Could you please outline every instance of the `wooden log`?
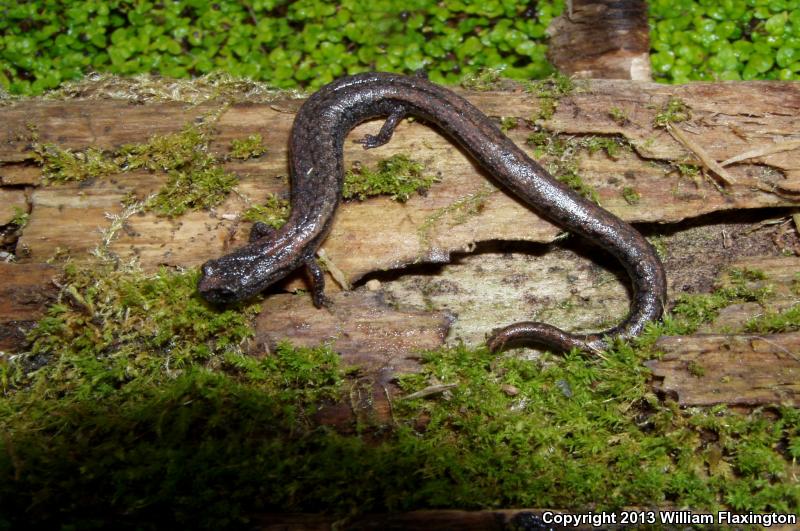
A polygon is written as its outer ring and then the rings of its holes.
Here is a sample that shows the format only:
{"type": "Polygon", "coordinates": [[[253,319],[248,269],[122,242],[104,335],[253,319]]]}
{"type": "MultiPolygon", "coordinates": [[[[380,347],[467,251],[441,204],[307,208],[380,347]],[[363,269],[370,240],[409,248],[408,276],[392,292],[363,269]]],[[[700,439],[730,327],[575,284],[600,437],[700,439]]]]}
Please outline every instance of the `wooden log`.
{"type": "Polygon", "coordinates": [[[551,36],[548,49],[548,57],[559,71],[585,78],[626,79],[644,81],[651,80],[649,32],[646,3],[642,0],[572,0],[563,14],[552,21],[548,29],[551,36]]]}
{"type": "Polygon", "coordinates": [[[698,335],[686,337],[663,337],[658,342],[656,346],[667,353],[662,359],[648,363],[655,376],[663,380],[657,387],[660,391],[676,395],[681,406],[707,406],[721,403],[740,406],[754,406],[768,404],[789,404],[796,407],[800,405],[800,333],[765,335],[698,335]]]}
{"type": "MultiPolygon", "coordinates": [[[[748,83],[676,87],[651,84],[599,80],[585,83],[572,95],[561,99],[554,115],[540,123],[547,129],[581,137],[594,134],[616,135],[631,142],[634,148],[611,159],[601,152],[577,158],[578,170],[583,180],[595,189],[602,205],[629,221],[672,222],[714,211],[797,204],[796,190],[800,189],[800,149],[783,151],[740,162],[727,169],[742,182],[720,192],[712,182],[681,178],[675,163],[694,160],[691,153],[666,132],[652,126],[654,118],[671,97],[680,97],[693,111],[693,120],[675,125],[685,129],[719,162],[756,147],[791,141],[800,106],[800,84],[748,83]],[[621,192],[628,187],[640,197],[632,205],[621,192]],[[616,106],[624,112],[625,122],[616,121],[609,111],[616,106]]],[[[488,239],[551,241],[560,231],[494,186],[456,147],[434,130],[417,122],[401,124],[389,145],[367,152],[348,142],[345,152],[348,166],[356,161],[369,165],[396,153],[412,153],[425,164],[428,172],[443,176],[424,198],[413,198],[403,205],[382,197],[343,205],[324,248],[352,283],[369,272],[419,262],[446,261],[449,254],[488,239]]],[[[239,193],[210,212],[192,213],[172,221],[148,213],[129,219],[110,249],[124,260],[136,257],[147,271],[162,265],[195,266],[247,241],[248,226],[236,218],[249,202],[257,202],[270,193],[286,196],[286,143],[297,101],[286,103],[232,105],[219,116],[211,152],[224,155],[232,139],[260,132],[270,152],[257,160],[226,165],[240,176],[239,193]]],[[[76,150],[94,146],[109,149],[124,143],[143,142],[154,132],[174,131],[209,110],[209,104],[188,109],[176,104],[130,105],[126,103],[65,101],[27,104],[31,112],[21,112],[19,105],[0,109],[6,127],[0,132],[0,162],[19,161],[30,158],[29,143],[17,140],[20,131],[34,124],[42,142],[54,142],[76,150]]],[[[76,259],[97,245],[102,235],[96,230],[110,226],[105,213],[120,213],[119,199],[130,193],[143,197],[165,179],[162,175],[124,174],[93,182],[35,188],[32,194],[31,220],[19,243],[28,251],[25,261],[44,261],[59,249],[68,249],[76,259]]],[[[517,92],[465,94],[488,115],[527,119],[539,112],[541,102],[532,94],[517,92]]],[[[522,146],[532,131],[523,125],[508,132],[522,146]]],[[[360,126],[352,138],[377,130],[379,122],[360,126]]]]}
{"type": "MultiPolygon", "coordinates": [[[[675,87],[645,83],[597,80],[581,82],[573,93],[558,100],[554,115],[541,117],[551,98],[517,88],[502,92],[461,92],[490,116],[519,118],[508,134],[522,146],[533,132],[545,132],[546,142],[566,142],[565,154],[545,156],[543,162],[558,165],[562,156],[573,156],[581,178],[595,189],[602,205],[632,222],[674,222],[714,212],[798,205],[800,149],[785,149],[796,140],[795,124],[800,114],[800,83],[746,83],[675,87]],[[721,190],[709,179],[693,180],[680,175],[678,162],[697,163],[695,154],[669,133],[653,125],[656,116],[676,97],[692,110],[691,119],[677,124],[718,163],[751,152],[753,148],[782,148],[733,163],[728,169],[738,182],[721,190]],[[600,151],[589,155],[579,144],[595,135],[609,136],[631,144],[611,157],[600,151]],[[637,201],[622,194],[627,187],[637,192],[637,201]]],[[[622,316],[628,304],[625,277],[582,261],[597,256],[594,250],[548,258],[534,242],[551,242],[560,231],[497,188],[460,150],[432,128],[418,122],[403,122],[390,144],[368,152],[348,142],[345,149],[346,164],[372,165],[395,153],[409,153],[424,163],[428,172],[443,177],[424,197],[413,197],[404,205],[382,197],[344,204],[323,247],[350,283],[381,270],[403,268],[414,263],[446,262],[453,253],[471,252],[481,242],[503,240],[518,241],[526,258],[513,264],[502,248],[496,258],[481,255],[459,283],[444,279],[401,287],[415,301],[406,308],[427,307],[431,297],[456,307],[459,298],[473,301],[475,320],[468,323],[470,308],[462,307],[450,337],[478,343],[491,328],[532,315],[563,326],[596,329],[622,316]],[[564,318],[541,307],[547,303],[582,310],[564,318]],[[545,270],[544,284],[526,284],[531,267],[545,270]],[[480,287],[496,285],[496,293],[473,290],[478,277],[480,287]],[[418,287],[426,286],[421,300],[418,287]],[[487,280],[496,273],[499,282],[487,280]]],[[[107,249],[124,260],[135,259],[149,272],[162,265],[194,266],[245,243],[250,225],[239,220],[241,212],[270,193],[287,196],[287,137],[300,100],[279,98],[269,103],[241,103],[227,107],[212,102],[193,107],[175,103],[131,104],[114,100],[46,102],[34,100],[1,108],[0,175],[16,188],[21,183],[34,185],[31,195],[31,217],[17,245],[17,256],[21,263],[37,264],[64,250],[78,261],[97,246],[115,221],[107,217],[124,211],[119,201],[131,193],[141,198],[159,188],[166,180],[164,173],[129,172],[84,182],[45,187],[30,175],[32,130],[38,131],[38,142],[51,142],[76,150],[94,147],[113,150],[123,144],[146,142],[152,133],[176,132],[203,116],[216,116],[210,152],[223,160],[233,140],[260,132],[269,152],[251,161],[224,161],[224,168],[239,176],[238,192],[210,211],[193,212],[171,219],[144,212],[126,218],[107,249]]],[[[691,257],[710,252],[710,248],[682,243],[684,267],[670,266],[670,283],[692,285],[691,257]]],[[[351,138],[378,130],[380,121],[359,126],[351,138]]],[[[731,249],[714,266],[730,260],[731,249]]],[[[291,286],[304,285],[296,276],[291,286]]]]}

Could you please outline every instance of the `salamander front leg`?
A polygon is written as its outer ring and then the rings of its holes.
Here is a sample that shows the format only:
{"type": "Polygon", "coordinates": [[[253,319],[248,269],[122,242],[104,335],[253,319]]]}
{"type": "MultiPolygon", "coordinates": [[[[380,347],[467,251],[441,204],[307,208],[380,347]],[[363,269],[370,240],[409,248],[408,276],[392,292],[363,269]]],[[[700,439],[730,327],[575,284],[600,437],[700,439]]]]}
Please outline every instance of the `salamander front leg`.
{"type": "Polygon", "coordinates": [[[378,147],[387,143],[391,138],[396,127],[406,115],[405,107],[397,105],[387,118],[381,129],[377,135],[366,135],[361,139],[355,142],[362,144],[365,149],[370,149],[378,147]]]}
{"type": "Polygon", "coordinates": [[[319,308],[330,305],[331,301],[326,297],[324,292],[325,286],[324,272],[314,257],[311,257],[304,262],[311,281],[312,299],[315,307],[319,308]]]}
{"type": "Polygon", "coordinates": [[[272,239],[276,231],[275,229],[263,222],[255,222],[252,227],[250,232],[249,239],[250,243],[257,241],[263,238],[268,238],[272,239]]]}

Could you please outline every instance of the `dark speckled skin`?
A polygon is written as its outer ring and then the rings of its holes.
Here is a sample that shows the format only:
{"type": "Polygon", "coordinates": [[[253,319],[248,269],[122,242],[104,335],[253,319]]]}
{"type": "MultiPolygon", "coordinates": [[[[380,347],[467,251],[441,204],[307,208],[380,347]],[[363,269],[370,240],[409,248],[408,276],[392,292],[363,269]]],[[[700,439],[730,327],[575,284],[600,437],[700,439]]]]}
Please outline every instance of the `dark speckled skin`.
{"type": "Polygon", "coordinates": [[[313,281],[314,302],[318,306],[325,304],[323,276],[315,260],[315,252],[328,234],[341,194],[343,179],[343,143],[348,132],[359,123],[382,116],[389,116],[379,135],[361,140],[366,148],[382,145],[390,139],[395,125],[405,116],[417,116],[435,124],[448,136],[457,142],[489,173],[509,191],[523,200],[534,210],[566,230],[579,234],[616,256],[632,278],[634,293],[630,313],[622,323],[608,331],[586,335],[570,334],[547,324],[534,322],[518,322],[492,332],[487,344],[493,352],[512,345],[536,344],[560,351],[576,348],[597,353],[614,337],[631,337],[639,334],[647,322],[661,317],[666,293],[666,282],[663,267],[652,246],[631,226],[557,181],[513,143],[480,111],[461,97],[422,78],[385,73],[366,73],[343,78],[324,87],[306,101],[296,116],[290,142],[291,158],[291,216],[280,230],[255,229],[256,240],[232,253],[203,264],[199,290],[207,300],[217,303],[229,303],[252,296],[302,266],[307,268],[313,281]]]}

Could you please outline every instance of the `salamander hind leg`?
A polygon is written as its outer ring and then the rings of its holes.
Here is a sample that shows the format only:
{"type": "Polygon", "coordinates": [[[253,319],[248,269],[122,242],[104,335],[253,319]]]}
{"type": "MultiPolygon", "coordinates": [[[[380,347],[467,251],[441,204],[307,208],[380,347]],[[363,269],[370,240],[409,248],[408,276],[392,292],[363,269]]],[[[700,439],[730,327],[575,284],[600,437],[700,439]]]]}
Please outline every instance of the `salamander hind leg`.
{"type": "Polygon", "coordinates": [[[330,305],[331,301],[326,297],[324,292],[325,286],[324,272],[319,264],[313,256],[305,261],[305,266],[311,280],[312,298],[315,307],[319,308],[330,305]]]}
{"type": "Polygon", "coordinates": [[[368,134],[355,142],[362,144],[365,149],[370,149],[378,147],[388,143],[391,138],[396,127],[399,123],[406,115],[406,109],[401,105],[397,105],[391,112],[384,123],[378,135],[372,135],[368,134]]]}

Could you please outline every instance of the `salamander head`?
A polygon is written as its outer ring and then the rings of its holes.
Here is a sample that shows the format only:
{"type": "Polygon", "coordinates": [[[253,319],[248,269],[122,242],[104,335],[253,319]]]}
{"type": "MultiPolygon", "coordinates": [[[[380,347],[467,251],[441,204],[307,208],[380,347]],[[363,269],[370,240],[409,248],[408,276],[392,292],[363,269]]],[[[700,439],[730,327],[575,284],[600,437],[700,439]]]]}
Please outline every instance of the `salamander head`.
{"type": "Polygon", "coordinates": [[[237,279],[221,273],[224,269],[217,265],[215,260],[210,260],[202,266],[200,279],[198,283],[198,291],[207,301],[217,304],[227,304],[235,302],[242,299],[242,286],[238,285],[237,279]]]}
{"type": "Polygon", "coordinates": [[[287,245],[283,239],[277,238],[275,240],[266,242],[262,240],[249,244],[217,259],[210,260],[203,264],[197,290],[207,301],[218,304],[228,304],[244,300],[259,293],[297,269],[303,262],[304,256],[301,250],[294,243],[287,245]]]}

